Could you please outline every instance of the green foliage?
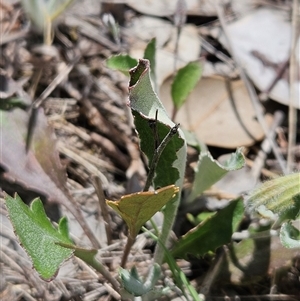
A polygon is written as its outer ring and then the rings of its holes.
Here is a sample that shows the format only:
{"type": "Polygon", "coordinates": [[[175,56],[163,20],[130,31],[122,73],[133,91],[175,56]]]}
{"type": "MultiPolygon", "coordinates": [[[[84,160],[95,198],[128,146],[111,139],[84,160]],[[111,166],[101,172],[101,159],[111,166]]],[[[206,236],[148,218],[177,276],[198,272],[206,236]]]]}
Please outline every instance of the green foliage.
{"type": "Polygon", "coordinates": [[[120,269],[119,273],[124,287],[129,293],[134,295],[135,296],[141,296],[146,294],[151,290],[153,289],[157,281],[160,277],[161,273],[161,269],[159,265],[158,264],[154,264],[150,269],[150,273],[149,273],[147,278],[144,283],[141,278],[139,276],[137,271],[135,267],[132,267],[131,271],[130,272],[124,269],[120,269]]]}
{"type": "Polygon", "coordinates": [[[289,222],[286,222],[282,224],[280,231],[280,239],[283,246],[287,248],[300,248],[300,231],[289,222]]]}
{"type": "Polygon", "coordinates": [[[112,208],[123,218],[127,225],[129,229],[130,237],[135,238],[143,225],[157,212],[167,203],[174,198],[177,193],[179,189],[175,185],[171,185],[166,187],[159,189],[154,192],[149,191],[145,192],[140,192],[128,195],[122,196],[122,198],[116,202],[107,200],[107,204],[112,208]]]}
{"type": "Polygon", "coordinates": [[[152,83],[156,92],[158,92],[156,76],[156,38],[153,38],[148,44],[144,52],[144,59],[145,59],[149,60],[151,68],[150,69],[150,75],[152,83]]]}
{"type": "Polygon", "coordinates": [[[195,289],[190,283],[186,276],[176,263],[176,261],[169,250],[162,243],[160,239],[147,229],[143,228],[144,231],[148,233],[150,237],[151,237],[161,245],[165,252],[165,261],[167,262],[170,269],[174,278],[176,284],[181,290],[186,299],[190,299],[186,293],[186,289],[188,291],[193,300],[198,301],[203,301],[203,300],[198,294],[195,289]]]}
{"type": "Polygon", "coordinates": [[[171,88],[171,92],[173,103],[177,111],[183,104],[186,100],[188,96],[195,87],[200,79],[202,71],[202,65],[198,62],[191,62],[182,68],[178,70],[178,71],[173,81],[171,88]]]}
{"type": "MultiPolygon", "coordinates": [[[[138,66],[130,71],[130,77],[129,95],[130,105],[134,117],[136,129],[139,135],[141,149],[146,155],[150,164],[155,150],[155,144],[158,135],[159,144],[163,137],[173,128],[175,124],[169,118],[163,105],[154,91],[150,81],[149,64],[149,60],[139,60],[138,66]],[[156,125],[153,132],[150,126],[154,121],[156,125]],[[157,120],[153,120],[157,113],[157,120]]],[[[160,238],[163,244],[166,244],[171,231],[179,204],[181,191],[183,183],[186,163],[186,145],[182,131],[180,129],[168,144],[160,157],[156,170],[156,176],[154,179],[154,188],[161,187],[168,185],[174,184],[180,188],[180,190],[173,202],[169,202],[165,207],[164,214],[165,217],[161,236],[160,238]]],[[[163,261],[164,251],[158,244],[156,251],[155,261],[159,264],[163,261]]]]}
{"type": "Polygon", "coordinates": [[[17,195],[13,198],[6,194],[5,198],[10,220],[21,243],[33,261],[33,265],[42,278],[47,279],[51,279],[56,273],[62,263],[72,255],[73,251],[62,247],[57,244],[60,242],[62,243],[73,244],[68,235],[68,226],[66,218],[62,218],[60,221],[57,229],[56,230],[47,217],[44,210],[42,202],[39,198],[34,200],[31,204],[30,208],[24,204],[20,197],[17,195]]]}
{"type": "Polygon", "coordinates": [[[286,247],[291,248],[297,248],[300,244],[299,230],[294,227],[290,224],[291,220],[299,219],[300,215],[300,173],[298,172],[271,180],[264,183],[250,193],[248,201],[248,206],[251,211],[255,211],[259,214],[266,218],[278,219],[275,225],[281,225],[280,236],[282,244],[286,247]],[[283,223],[284,221],[288,222],[283,223]]]}
{"type": "MultiPolygon", "coordinates": [[[[150,81],[149,67],[149,61],[145,60],[140,60],[139,65],[130,72],[131,79],[130,80],[129,95],[130,105],[134,118],[136,129],[139,134],[141,149],[146,155],[149,160],[149,166],[151,163],[155,149],[155,143],[157,139],[156,134],[151,125],[154,121],[156,124],[156,129],[159,141],[161,141],[175,124],[169,118],[163,105],[154,91],[150,81]],[[158,112],[157,121],[155,121],[156,111],[158,112]]],[[[182,186],[184,174],[186,157],[186,147],[184,141],[183,133],[179,130],[178,134],[176,134],[168,144],[163,153],[160,159],[156,170],[155,187],[162,187],[173,184],[178,185],[180,188],[182,186]]]]}
{"type": "Polygon", "coordinates": [[[244,215],[244,208],[242,199],[236,199],[238,200],[231,201],[229,205],[207,219],[196,227],[191,230],[180,239],[175,245],[171,253],[174,257],[187,258],[188,253],[195,256],[202,256],[211,251],[215,251],[215,249],[225,244],[230,243],[232,234],[236,231],[244,215]]]}
{"type": "Polygon", "coordinates": [[[120,55],[112,56],[107,59],[106,63],[108,67],[114,70],[118,70],[122,72],[127,75],[129,74],[129,70],[137,65],[137,60],[133,58],[126,54],[118,54],[120,55]]]}
{"type": "Polygon", "coordinates": [[[223,165],[222,165],[217,161],[213,159],[209,152],[204,152],[200,153],[198,163],[195,169],[195,179],[193,183],[192,190],[188,198],[187,203],[190,203],[194,201],[196,197],[203,193],[207,189],[222,178],[227,172],[239,169],[243,167],[245,163],[244,157],[242,151],[242,147],[235,152],[237,153],[232,154],[228,161],[223,165]]]}
{"type": "Polygon", "coordinates": [[[299,209],[300,205],[300,198],[299,200],[300,191],[299,187],[300,181],[300,173],[295,173],[288,175],[271,180],[264,183],[259,187],[254,190],[250,193],[248,201],[248,205],[252,210],[256,210],[261,206],[265,206],[267,210],[269,210],[278,215],[282,217],[289,211],[294,210],[294,217],[291,217],[292,219],[297,217],[300,213],[299,209]]]}
{"type": "Polygon", "coordinates": [[[14,108],[20,108],[24,110],[28,107],[26,103],[22,99],[18,98],[8,98],[4,99],[1,99],[0,102],[0,110],[10,110],[14,108]]]}
{"type": "MultiPolygon", "coordinates": [[[[145,281],[140,278],[135,267],[130,271],[120,270],[121,281],[125,289],[135,296],[140,296],[153,292],[161,271],[160,264],[166,259],[173,274],[176,284],[180,288],[187,299],[191,296],[195,300],[202,300],[175,261],[176,257],[187,258],[188,254],[202,256],[231,241],[232,234],[236,231],[244,215],[243,200],[239,199],[231,201],[228,206],[216,213],[212,213],[208,216],[199,216],[203,221],[177,241],[171,252],[166,248],[180,201],[186,166],[186,144],[189,143],[201,152],[195,172],[195,177],[187,203],[194,202],[197,197],[219,180],[227,173],[243,167],[245,162],[242,149],[238,149],[223,166],[213,158],[191,133],[179,129],[167,144],[158,160],[153,181],[154,192],[147,191],[124,196],[116,202],[107,200],[107,204],[115,210],[127,223],[129,230],[129,239],[133,241],[143,225],[158,211],[164,207],[164,222],[159,236],[154,257],[154,263],[145,281]]],[[[68,235],[67,222],[64,218],[59,222],[58,230],[54,228],[46,216],[40,200],[34,200],[29,209],[17,195],[14,199],[6,195],[6,202],[11,221],[22,244],[32,259],[34,266],[44,279],[48,279],[54,276],[62,262],[73,254],[86,262],[108,278],[117,291],[119,286],[96,258],[97,250],[86,250],[73,245],[68,235]]],[[[118,55],[107,59],[107,66],[130,75],[129,90],[129,99],[136,129],[140,139],[140,147],[146,156],[150,168],[157,153],[158,147],[171,130],[178,127],[169,117],[156,92],[155,59],[156,40],[152,39],[145,50],[144,59],[138,61],[127,55],[118,55]]],[[[299,173],[264,185],[253,193],[249,199],[250,207],[258,211],[280,215],[281,219],[296,219],[299,215],[300,202],[299,191],[299,173]]],[[[172,86],[172,95],[175,110],[180,108],[201,77],[202,67],[199,62],[192,62],[178,71],[172,86]]],[[[281,229],[281,242],[288,247],[299,247],[300,231],[289,223],[284,223],[281,229]]],[[[64,1],[62,5],[72,1],[64,1]]],[[[52,5],[56,1],[49,1],[52,5]]]]}

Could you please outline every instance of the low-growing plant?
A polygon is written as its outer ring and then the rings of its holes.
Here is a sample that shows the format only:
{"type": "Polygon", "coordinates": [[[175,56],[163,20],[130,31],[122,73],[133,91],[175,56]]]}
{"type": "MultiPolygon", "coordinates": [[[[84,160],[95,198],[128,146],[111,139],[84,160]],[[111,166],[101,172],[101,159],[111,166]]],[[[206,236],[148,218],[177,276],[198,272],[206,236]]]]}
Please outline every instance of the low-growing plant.
{"type": "MultiPolygon", "coordinates": [[[[84,249],[74,244],[70,238],[66,218],[61,219],[56,229],[47,217],[40,200],[36,198],[28,208],[17,195],[13,197],[6,195],[5,199],[10,219],[22,245],[26,250],[33,261],[33,265],[42,278],[49,279],[54,277],[63,261],[74,255],[80,258],[104,275],[118,293],[125,291],[133,296],[146,296],[155,298],[162,294],[168,293],[168,288],[157,288],[156,284],[161,275],[161,263],[167,262],[173,274],[175,283],[188,299],[202,300],[202,295],[198,295],[176,263],[175,258],[187,258],[188,255],[201,256],[214,251],[222,245],[230,243],[232,235],[237,229],[244,215],[244,204],[241,198],[229,202],[228,206],[209,216],[176,241],[172,248],[167,247],[179,205],[182,200],[182,194],[186,163],[187,134],[170,119],[156,92],[155,77],[155,68],[150,69],[150,61],[155,67],[155,40],[151,40],[145,52],[146,59],[136,60],[127,55],[120,55],[108,59],[108,65],[129,75],[129,105],[132,112],[141,150],[148,159],[148,176],[143,191],[123,196],[117,201],[106,200],[107,204],[123,218],[128,227],[128,238],[121,264],[120,275],[117,281],[96,258],[97,250],[84,249]],[[141,228],[157,241],[152,265],[149,269],[148,277],[144,280],[139,276],[136,269],[126,270],[126,261],[132,245],[141,228]],[[154,234],[141,227],[159,210],[163,212],[164,218],[162,228],[158,229],[153,222],[154,234]]],[[[261,212],[268,210],[280,215],[280,222],[299,218],[299,206],[299,173],[268,182],[250,195],[249,204],[261,212]],[[278,194],[278,190],[281,185],[285,188],[278,194]]],[[[195,176],[190,193],[184,201],[191,204],[207,189],[219,180],[227,173],[243,167],[244,161],[242,149],[238,149],[223,166],[211,157],[209,152],[202,149],[195,171],[195,176]]],[[[172,85],[172,93],[174,104],[174,116],[200,78],[201,66],[199,62],[193,62],[179,70],[172,85]],[[193,77],[187,77],[191,73],[193,77]]],[[[299,246],[299,231],[287,221],[281,226],[281,235],[283,244],[289,247],[299,246]]],[[[200,145],[195,144],[196,149],[201,149],[200,145]]]]}
{"type": "MultiPolygon", "coordinates": [[[[123,217],[129,228],[128,241],[121,264],[125,268],[128,253],[143,224],[164,207],[164,221],[162,229],[156,229],[157,244],[152,267],[150,268],[148,279],[143,283],[134,268],[131,272],[121,270],[120,279],[122,286],[130,293],[134,295],[142,295],[153,291],[154,286],[160,274],[159,267],[165,259],[172,267],[176,284],[182,288],[183,294],[187,293],[183,284],[188,283],[183,274],[178,268],[173,258],[178,257],[184,257],[189,253],[195,255],[202,255],[224,244],[230,242],[232,233],[236,230],[243,215],[243,205],[240,199],[231,202],[229,206],[201,224],[176,243],[172,250],[167,251],[168,240],[171,232],[181,197],[186,161],[186,139],[178,124],[173,123],[156,94],[150,80],[151,75],[149,60],[142,59],[130,72],[129,97],[136,128],[139,135],[141,149],[148,158],[149,166],[149,172],[144,191],[124,196],[117,202],[107,201],[107,204],[123,217]],[[208,228],[217,234],[208,235],[208,228]],[[151,185],[154,191],[148,191],[151,185]],[[202,246],[198,249],[200,241],[202,246]]],[[[5,199],[11,221],[22,245],[27,251],[33,262],[34,267],[44,279],[51,279],[56,273],[62,262],[73,255],[78,256],[104,275],[119,292],[119,284],[95,257],[97,250],[85,250],[73,244],[69,237],[66,218],[62,218],[56,230],[46,216],[40,199],[34,200],[29,209],[18,196],[12,197],[7,195],[5,199]]],[[[191,194],[196,197],[229,171],[243,167],[244,161],[242,153],[239,149],[223,167],[206,152],[201,154],[191,194]]],[[[188,285],[188,292],[191,293],[191,287],[188,285]]]]}

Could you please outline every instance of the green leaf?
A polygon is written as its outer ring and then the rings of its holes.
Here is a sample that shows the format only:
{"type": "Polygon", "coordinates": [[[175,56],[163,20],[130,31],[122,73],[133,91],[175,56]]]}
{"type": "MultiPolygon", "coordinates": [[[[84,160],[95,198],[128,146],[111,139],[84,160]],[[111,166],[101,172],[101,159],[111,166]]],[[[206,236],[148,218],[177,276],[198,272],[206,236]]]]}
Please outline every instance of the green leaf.
{"type": "Polygon", "coordinates": [[[186,100],[188,96],[197,84],[201,76],[202,72],[202,65],[198,62],[191,62],[184,67],[178,70],[171,87],[171,92],[173,103],[177,110],[183,105],[186,100]]]}
{"type": "Polygon", "coordinates": [[[0,110],[10,110],[14,108],[18,107],[25,110],[28,106],[27,106],[26,102],[19,98],[7,98],[5,99],[0,99],[0,110]]]}
{"type": "Polygon", "coordinates": [[[68,235],[68,226],[66,217],[60,220],[57,230],[50,222],[45,213],[41,200],[38,198],[31,203],[30,208],[25,204],[18,195],[13,198],[6,194],[5,198],[6,204],[11,222],[22,245],[32,259],[33,265],[42,278],[47,279],[51,279],[56,273],[62,263],[72,255],[73,250],[63,248],[56,243],[60,242],[69,244],[73,244],[68,235]]]}
{"type": "Polygon", "coordinates": [[[208,218],[214,215],[216,213],[214,212],[201,212],[201,213],[196,216],[196,217],[189,213],[187,214],[187,218],[191,224],[195,225],[195,226],[202,222],[208,218]]]}
{"type": "Polygon", "coordinates": [[[150,75],[154,88],[154,89],[157,93],[157,89],[156,70],[156,38],[152,38],[154,39],[151,39],[146,48],[144,52],[144,59],[145,59],[149,60],[151,68],[150,69],[150,75]]]}
{"type": "Polygon", "coordinates": [[[191,146],[196,149],[200,154],[201,150],[203,152],[207,151],[207,147],[203,142],[199,141],[195,133],[195,132],[190,131],[185,129],[182,129],[186,142],[189,146],[191,146]]]}
{"type": "MultiPolygon", "coordinates": [[[[130,75],[129,97],[131,110],[134,116],[135,125],[139,135],[141,148],[147,157],[150,165],[154,154],[155,144],[155,134],[150,124],[155,122],[156,111],[158,111],[158,116],[156,124],[159,143],[175,125],[168,116],[166,110],[154,91],[150,79],[149,70],[150,66],[148,60],[140,60],[139,64],[136,68],[131,70],[130,75]]],[[[166,147],[161,156],[156,171],[156,177],[154,180],[155,187],[162,187],[173,184],[179,187],[182,186],[185,168],[186,158],[186,147],[183,132],[179,129],[178,133],[173,137],[166,147]]]]}
{"type": "MultiPolygon", "coordinates": [[[[169,118],[163,105],[154,91],[151,83],[149,70],[150,66],[148,60],[139,60],[139,64],[135,68],[130,70],[129,95],[130,105],[134,118],[137,131],[139,135],[141,149],[147,157],[150,165],[154,154],[155,142],[155,138],[158,134],[160,142],[175,124],[169,118]],[[156,115],[156,110],[158,114],[156,125],[157,129],[157,135],[150,126],[156,115]]],[[[186,164],[186,145],[183,132],[179,129],[177,133],[172,138],[165,148],[160,157],[155,171],[157,176],[154,179],[154,188],[163,187],[169,185],[174,184],[181,189],[183,184],[186,164]]],[[[180,190],[173,202],[167,203],[164,212],[165,216],[162,231],[160,238],[163,244],[166,244],[174,222],[180,199],[180,190]]],[[[158,244],[155,252],[154,261],[160,264],[163,261],[164,251],[158,244]]]]}
{"type": "Polygon", "coordinates": [[[174,257],[186,258],[188,254],[199,256],[204,256],[208,251],[213,251],[217,248],[225,244],[230,243],[232,234],[236,231],[244,215],[243,199],[238,199],[230,202],[229,205],[207,219],[196,227],[191,230],[178,241],[171,252],[174,257]]]}
{"type": "Polygon", "coordinates": [[[160,239],[151,232],[145,228],[143,228],[143,231],[147,232],[149,236],[160,244],[165,251],[165,260],[168,264],[169,267],[171,271],[176,284],[181,290],[186,299],[189,300],[189,296],[187,295],[186,290],[187,290],[192,298],[192,300],[199,301],[203,301],[202,297],[200,297],[193,286],[189,281],[184,273],[177,264],[176,261],[167,248],[162,243],[160,239]]]}
{"type": "MultiPolygon", "coordinates": [[[[150,65],[148,60],[139,60],[139,64],[135,68],[130,70],[129,95],[130,105],[134,118],[137,131],[139,135],[141,149],[147,157],[150,166],[154,155],[155,143],[157,135],[160,142],[175,125],[169,118],[163,105],[155,93],[151,84],[149,71],[150,65]],[[158,112],[157,122],[155,121],[157,132],[149,125],[153,123],[156,113],[158,112]]],[[[186,145],[183,132],[179,129],[165,148],[160,157],[155,171],[156,175],[154,179],[154,188],[161,187],[174,184],[181,189],[183,184],[186,164],[186,145]]],[[[166,244],[174,222],[180,199],[180,190],[175,200],[167,204],[164,211],[165,215],[162,231],[160,238],[163,244],[166,244]]],[[[154,261],[160,264],[163,261],[164,251],[159,243],[155,252],[154,261]]]]}
{"type": "Polygon", "coordinates": [[[300,231],[291,224],[292,223],[286,222],[281,226],[280,233],[280,239],[283,246],[287,248],[300,248],[300,231]]]}
{"type": "Polygon", "coordinates": [[[222,178],[226,173],[242,168],[245,164],[245,160],[242,152],[242,148],[238,148],[236,153],[232,154],[228,161],[222,166],[218,161],[214,160],[209,152],[204,152],[200,154],[197,166],[195,169],[195,178],[193,183],[192,190],[188,198],[187,203],[193,202],[197,196],[198,196],[222,178]]]}
{"type": "Polygon", "coordinates": [[[108,58],[106,62],[107,66],[108,67],[114,70],[118,70],[128,75],[129,70],[137,65],[137,60],[126,54],[118,54],[120,55],[115,55],[108,58]]]}
{"type": "Polygon", "coordinates": [[[127,225],[129,229],[130,237],[135,238],[143,225],[157,212],[166,204],[172,199],[173,199],[180,189],[174,185],[171,185],[160,189],[153,192],[149,191],[145,192],[140,192],[122,196],[120,200],[114,201],[106,200],[106,203],[112,208],[123,218],[127,225]]]}
{"type": "Polygon", "coordinates": [[[135,296],[140,296],[144,295],[154,288],[154,286],[161,274],[161,269],[159,265],[158,264],[154,264],[151,268],[151,269],[145,282],[143,284],[143,282],[140,278],[134,265],[130,272],[124,269],[120,269],[119,273],[121,278],[122,283],[124,287],[129,293],[134,295],[135,296]]]}
{"type": "MultiPolygon", "coordinates": [[[[166,146],[158,162],[156,170],[156,175],[154,179],[154,183],[155,187],[162,187],[170,185],[176,183],[180,177],[180,170],[174,166],[174,162],[178,160],[177,150],[183,147],[184,142],[181,137],[179,133],[176,133],[166,146]]],[[[138,132],[140,140],[140,145],[141,149],[146,155],[149,161],[149,166],[151,166],[155,150],[155,135],[150,125],[151,120],[155,122],[154,119],[146,118],[137,111],[133,111],[134,120],[136,128],[138,132]]],[[[160,143],[170,131],[170,126],[158,121],[156,122],[157,136],[160,143]]],[[[159,110],[158,115],[159,117],[160,112],[159,110]]]]}
{"type": "Polygon", "coordinates": [[[277,178],[266,182],[251,192],[249,198],[247,202],[250,210],[254,210],[258,211],[264,206],[266,210],[269,210],[274,213],[278,215],[281,221],[288,219],[295,219],[300,213],[300,172],[292,174],[277,178]]]}

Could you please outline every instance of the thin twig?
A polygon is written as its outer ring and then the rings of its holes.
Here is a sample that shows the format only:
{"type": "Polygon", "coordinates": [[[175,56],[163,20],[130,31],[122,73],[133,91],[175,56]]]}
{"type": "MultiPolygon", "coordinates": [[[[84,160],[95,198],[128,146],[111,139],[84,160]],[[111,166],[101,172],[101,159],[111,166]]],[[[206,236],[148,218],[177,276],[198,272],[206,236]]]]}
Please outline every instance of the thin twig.
{"type": "Polygon", "coordinates": [[[257,93],[254,88],[246,74],[245,70],[243,68],[239,58],[231,45],[231,41],[229,37],[228,31],[224,16],[220,8],[220,0],[215,0],[215,5],[217,10],[218,16],[223,29],[224,35],[228,45],[228,50],[230,51],[233,58],[237,65],[241,78],[244,82],[246,86],[259,123],[261,126],[266,137],[269,139],[272,150],[278,162],[280,167],[284,174],[287,173],[285,161],[283,157],[279,151],[274,140],[269,134],[268,127],[262,113],[263,111],[262,107],[258,99],[257,93]]]}
{"type": "Polygon", "coordinates": [[[54,79],[49,85],[41,94],[32,104],[31,109],[31,113],[29,119],[27,135],[26,140],[26,151],[27,153],[30,148],[30,147],[32,140],[34,129],[36,125],[37,119],[38,109],[46,98],[50,95],[53,91],[65,78],[71,71],[79,60],[81,56],[82,55],[78,55],[71,64],[66,66],[54,79]]]}
{"type": "MultiPolygon", "coordinates": [[[[297,128],[297,113],[296,108],[297,104],[296,102],[299,98],[298,82],[299,78],[299,64],[297,67],[297,60],[296,53],[297,45],[299,34],[300,23],[300,19],[299,8],[300,10],[299,0],[293,0],[292,17],[292,35],[290,60],[289,75],[290,92],[289,105],[289,127],[288,144],[287,165],[287,169],[289,173],[293,171],[294,159],[293,149],[294,149],[296,142],[297,128]]],[[[300,60],[299,51],[298,53],[298,60],[300,60]]]]}
{"type": "MultiPolygon", "coordinates": [[[[265,138],[261,145],[261,150],[259,151],[257,156],[251,169],[251,173],[253,177],[253,178],[258,179],[259,176],[264,165],[267,155],[271,150],[270,144],[268,138],[265,138]]],[[[281,111],[275,111],[273,121],[269,130],[270,136],[274,139],[276,132],[276,130],[278,127],[282,122],[284,118],[284,113],[281,111]]]]}
{"type": "Polygon", "coordinates": [[[32,104],[33,107],[40,107],[40,106],[42,103],[53,91],[68,75],[69,74],[80,59],[82,55],[78,55],[73,61],[71,64],[65,66],[63,70],[62,69],[48,86],[41,94],[32,104]]]}
{"type": "Polygon", "coordinates": [[[107,244],[110,245],[112,241],[112,234],[110,224],[110,219],[105,200],[105,197],[103,191],[101,180],[98,176],[93,176],[92,179],[92,183],[95,188],[96,192],[98,198],[101,211],[102,215],[103,218],[105,223],[105,227],[107,239],[107,244]]]}
{"type": "Polygon", "coordinates": [[[200,36],[201,44],[201,45],[205,50],[214,55],[220,60],[226,64],[233,70],[236,68],[234,61],[232,59],[222,52],[218,50],[210,43],[200,36]]]}
{"type": "Polygon", "coordinates": [[[174,54],[174,74],[176,71],[177,67],[178,55],[179,41],[181,33],[183,27],[186,22],[187,14],[187,5],[185,0],[177,0],[174,17],[174,24],[176,27],[177,32],[176,39],[174,54]]]}
{"type": "Polygon", "coordinates": [[[169,132],[160,144],[155,150],[154,154],[149,171],[144,189],[142,190],[147,192],[152,184],[156,168],[161,155],[163,151],[173,136],[178,132],[179,124],[176,124],[175,126],[171,128],[169,132]]]}
{"type": "Polygon", "coordinates": [[[288,59],[284,62],[283,62],[277,71],[277,72],[273,80],[269,86],[263,91],[259,94],[259,99],[262,100],[266,100],[269,96],[270,93],[275,86],[282,77],[289,65],[289,59],[288,59]]]}

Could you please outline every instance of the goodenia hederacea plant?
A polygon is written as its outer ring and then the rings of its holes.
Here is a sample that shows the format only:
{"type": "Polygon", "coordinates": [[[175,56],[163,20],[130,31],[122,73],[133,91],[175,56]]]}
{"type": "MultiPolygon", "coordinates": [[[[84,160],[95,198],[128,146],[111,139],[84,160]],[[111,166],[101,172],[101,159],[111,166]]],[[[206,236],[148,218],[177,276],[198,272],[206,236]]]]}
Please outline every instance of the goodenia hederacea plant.
{"type": "Polygon", "coordinates": [[[54,227],[46,215],[41,200],[37,198],[31,202],[30,208],[25,204],[17,194],[14,198],[5,194],[5,200],[10,220],[21,244],[28,254],[32,261],[34,267],[41,277],[46,280],[50,280],[56,275],[59,268],[62,263],[73,255],[81,259],[91,266],[105,277],[113,286],[117,291],[119,288],[119,283],[112,277],[110,273],[95,257],[97,253],[97,249],[86,249],[80,248],[73,244],[69,236],[67,219],[64,217],[59,221],[58,228],[54,227]]]}
{"type": "Polygon", "coordinates": [[[129,230],[129,234],[126,246],[124,250],[122,259],[121,266],[124,267],[131,248],[137,235],[141,228],[147,221],[151,219],[154,214],[160,210],[166,204],[175,197],[178,192],[179,188],[174,185],[170,185],[154,191],[145,191],[131,194],[123,196],[120,200],[114,201],[106,200],[106,203],[118,213],[123,219],[126,223],[129,230]]]}
{"type": "MultiPolygon", "coordinates": [[[[135,124],[140,140],[140,147],[147,157],[150,165],[153,159],[157,143],[161,142],[175,125],[168,116],[165,109],[154,90],[150,78],[150,65],[148,60],[141,59],[136,67],[130,70],[129,97],[129,103],[134,119],[135,124]],[[153,122],[155,122],[155,131],[153,128],[153,122]],[[156,116],[157,111],[157,120],[155,120],[156,116]]],[[[153,185],[154,189],[174,184],[181,189],[183,184],[186,160],[186,145],[182,131],[179,129],[166,146],[163,151],[156,167],[153,185]]],[[[172,228],[177,211],[180,199],[180,190],[173,201],[167,203],[164,210],[164,220],[162,230],[160,237],[162,244],[166,245],[172,228]]],[[[161,264],[164,256],[164,251],[160,243],[156,249],[154,259],[156,263],[161,264]]]]}
{"type": "Polygon", "coordinates": [[[38,198],[32,202],[30,207],[23,203],[20,197],[17,195],[13,198],[6,194],[5,198],[10,220],[14,228],[15,232],[19,238],[20,242],[25,249],[32,260],[34,267],[43,279],[51,279],[56,273],[62,263],[72,255],[73,250],[64,248],[58,245],[57,243],[73,244],[68,235],[68,227],[66,218],[62,218],[59,223],[57,230],[50,222],[45,213],[41,200],[38,198]]]}

